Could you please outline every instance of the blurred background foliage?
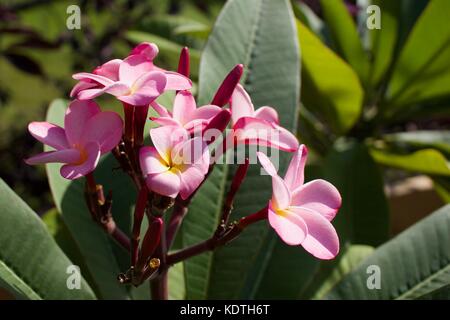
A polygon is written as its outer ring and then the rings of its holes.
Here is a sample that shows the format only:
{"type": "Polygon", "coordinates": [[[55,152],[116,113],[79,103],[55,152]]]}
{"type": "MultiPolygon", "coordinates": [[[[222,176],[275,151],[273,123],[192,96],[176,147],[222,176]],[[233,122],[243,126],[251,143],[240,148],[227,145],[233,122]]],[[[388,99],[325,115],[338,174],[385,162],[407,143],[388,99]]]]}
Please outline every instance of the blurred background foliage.
{"type": "MultiPolygon", "coordinates": [[[[70,30],[66,29],[67,9],[74,1],[5,0],[0,3],[0,176],[36,211],[42,213],[53,206],[43,166],[32,168],[24,165],[23,158],[38,151],[39,146],[27,132],[26,127],[31,120],[43,121],[49,103],[56,98],[68,97],[70,90],[75,82],[70,78],[73,73],[83,70],[91,70],[102,63],[113,58],[126,56],[132,46],[138,42],[149,41],[157,43],[161,52],[157,59],[159,67],[176,68],[180,50],[184,46],[189,46],[191,50],[193,79],[197,81],[200,54],[213,23],[223,4],[223,0],[202,1],[198,0],[161,0],[155,1],[101,0],[77,1],[82,13],[81,22],[81,30],[70,30]]],[[[106,100],[113,105],[113,100],[106,100]]]]}
{"type": "MultiPolygon", "coordinates": [[[[331,289],[365,258],[371,256],[372,262],[385,261],[390,268],[389,261],[409,253],[408,244],[421,239],[411,232],[389,242],[373,253],[373,249],[450,201],[450,58],[450,32],[447,15],[450,10],[449,0],[352,0],[291,0],[301,51],[301,89],[298,134],[300,141],[308,145],[311,151],[307,175],[309,179],[322,177],[332,181],[343,194],[343,206],[335,221],[343,248],[339,258],[331,262],[320,262],[268,237],[257,239],[262,243],[259,252],[240,251],[239,239],[219,251],[218,256],[240,252],[255,263],[246,269],[225,265],[198,275],[186,274],[186,291],[181,297],[197,297],[191,284],[199,279],[220,278],[221,272],[238,271],[248,282],[240,292],[227,278],[227,286],[217,286],[217,292],[227,297],[278,298],[324,298],[330,291],[332,298],[355,298],[344,284],[331,289]],[[381,29],[367,29],[367,8],[371,3],[381,7],[381,29]],[[303,268],[304,274],[279,276],[280,265],[285,269],[303,268]],[[316,277],[306,279],[310,273],[316,277]]],[[[22,159],[41,148],[26,131],[27,122],[44,119],[48,105],[56,98],[67,98],[73,83],[71,73],[90,69],[114,57],[124,57],[133,45],[143,41],[156,42],[160,49],[156,64],[169,69],[176,69],[180,49],[185,45],[190,47],[194,92],[197,91],[201,55],[206,45],[205,56],[213,61],[219,56],[207,42],[208,35],[222,32],[213,26],[225,0],[170,0],[146,1],[104,0],[78,1],[82,14],[82,29],[71,31],[66,28],[67,8],[74,1],[21,0],[17,1],[3,0],[0,8],[0,175],[36,212],[43,214],[54,207],[43,166],[33,167],[25,166],[22,159]]],[[[421,292],[409,292],[409,284],[422,284],[424,271],[410,269],[422,277],[417,278],[395,274],[380,298],[394,298],[406,287],[411,297],[421,297],[421,292]]],[[[438,229],[444,240],[447,208],[414,228],[420,232],[426,230],[429,237],[438,229]]],[[[51,226],[57,216],[51,210],[45,220],[66,253],[73,251],[63,230],[51,226]]],[[[120,111],[113,99],[102,97],[102,106],[120,111]]],[[[427,252],[447,242],[429,238],[427,252]]],[[[231,61],[236,57],[226,57],[216,63],[221,67],[243,61],[231,61]]],[[[422,253],[421,259],[434,268],[436,258],[422,253]]],[[[359,267],[350,282],[365,276],[365,268],[359,267]]],[[[230,21],[240,23],[234,8],[228,12],[230,21]]],[[[440,267],[449,269],[447,256],[439,258],[440,267]]],[[[205,219],[190,224],[209,230],[205,219]]],[[[201,260],[185,262],[187,270],[196,263],[203,267],[201,260]]],[[[238,47],[239,36],[230,34],[230,41],[238,47]]],[[[74,262],[80,260],[77,252],[69,255],[74,262]]],[[[281,119],[289,119],[292,115],[281,114],[281,119]]]]}

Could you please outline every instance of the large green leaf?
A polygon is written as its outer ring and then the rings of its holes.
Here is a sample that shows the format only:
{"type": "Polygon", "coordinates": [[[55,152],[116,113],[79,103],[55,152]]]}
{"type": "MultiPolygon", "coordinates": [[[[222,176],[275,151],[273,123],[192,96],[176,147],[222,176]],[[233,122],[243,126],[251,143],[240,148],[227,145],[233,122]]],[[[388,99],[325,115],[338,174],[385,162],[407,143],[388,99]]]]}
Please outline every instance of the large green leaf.
{"type": "MultiPolygon", "coordinates": [[[[50,186],[56,206],[83,256],[90,273],[95,280],[95,286],[102,298],[117,299],[123,299],[128,298],[127,288],[117,282],[117,275],[126,268],[125,260],[127,255],[105,234],[103,230],[92,221],[84,200],[84,179],[70,181],[61,177],[59,172],[60,164],[47,164],[47,170],[50,186]],[[121,266],[118,261],[124,261],[121,266]]],[[[111,170],[118,164],[108,155],[101,162],[95,172],[98,182],[104,184],[106,191],[113,190],[113,215],[118,225],[122,227],[124,231],[128,232],[131,206],[135,198],[133,187],[128,178],[119,170],[111,170]]],[[[47,121],[57,124],[62,125],[67,102],[58,99],[50,106],[47,116],[47,121]]]]}
{"type": "Polygon", "coordinates": [[[447,205],[421,221],[380,247],[355,270],[333,289],[327,297],[331,299],[414,299],[450,284],[450,205],[447,205]],[[369,266],[379,266],[381,285],[379,289],[368,289],[367,284],[371,272],[367,271],[369,266]]]}
{"type": "MultiPolygon", "coordinates": [[[[299,56],[295,23],[288,0],[251,0],[247,1],[231,0],[226,4],[218,18],[203,54],[200,67],[199,99],[202,104],[211,100],[215,91],[226,74],[238,63],[243,63],[246,68],[242,82],[251,96],[255,106],[270,105],[277,109],[280,116],[281,124],[290,129],[295,129],[300,83],[299,56]]],[[[229,298],[238,297],[248,273],[263,246],[268,228],[265,222],[249,227],[237,240],[213,253],[206,253],[185,262],[187,298],[229,298]]],[[[183,245],[187,246],[210,237],[217,225],[229,175],[229,166],[220,165],[216,167],[193,201],[183,226],[183,245]]],[[[252,166],[235,202],[235,211],[232,218],[253,213],[265,206],[270,196],[271,188],[269,177],[260,176],[260,167],[252,166]]],[[[265,252],[270,255],[270,251],[265,252]]]]}
{"type": "Polygon", "coordinates": [[[343,252],[337,259],[330,261],[323,261],[320,270],[314,277],[313,282],[308,289],[310,291],[308,296],[312,299],[321,299],[338,283],[350,272],[358,267],[361,262],[371,254],[373,253],[374,249],[373,247],[364,245],[351,245],[347,248],[343,248],[343,252]]]}
{"type": "Polygon", "coordinates": [[[392,109],[387,112],[399,112],[398,107],[407,106],[413,102],[418,102],[422,101],[450,95],[450,61],[448,58],[450,55],[450,28],[448,28],[448,13],[450,10],[450,2],[446,0],[432,0],[428,5],[418,20],[410,34],[397,62],[394,69],[390,85],[390,102],[392,109]]]}
{"type": "Polygon", "coordinates": [[[389,166],[405,170],[422,173],[433,175],[437,175],[450,176],[450,165],[446,158],[438,151],[434,149],[423,149],[410,153],[402,154],[404,153],[399,153],[389,150],[371,148],[371,154],[377,162],[386,166],[389,166]]]}
{"type": "Polygon", "coordinates": [[[352,127],[358,119],[362,109],[363,91],[357,76],[351,67],[325,45],[309,30],[299,21],[297,21],[298,33],[300,45],[302,52],[302,75],[303,79],[302,94],[302,101],[307,108],[312,112],[319,115],[324,121],[328,125],[337,133],[344,133],[352,127]]]}
{"type": "Polygon", "coordinates": [[[12,294],[19,298],[36,299],[94,299],[95,295],[85,280],[81,279],[81,289],[69,289],[67,285],[68,276],[67,268],[73,264],[61,250],[46,229],[45,225],[33,211],[0,179],[0,224],[1,228],[0,237],[0,285],[5,286],[7,290],[13,290],[12,294]]]}
{"type": "Polygon", "coordinates": [[[341,193],[342,199],[342,206],[333,223],[336,225],[341,241],[341,245],[344,245],[347,241],[358,244],[365,244],[373,246],[377,246],[387,240],[389,228],[389,212],[386,198],[384,193],[382,176],[379,169],[371,157],[365,145],[355,142],[341,143],[337,142],[334,150],[327,156],[324,166],[325,175],[326,179],[333,183],[341,193]]]}
{"type": "Polygon", "coordinates": [[[322,0],[320,1],[323,12],[324,18],[329,27],[330,32],[334,43],[339,53],[354,69],[360,78],[362,83],[365,84],[368,78],[369,72],[369,67],[368,58],[364,50],[358,34],[356,26],[351,16],[346,7],[344,1],[340,0],[322,0]]]}

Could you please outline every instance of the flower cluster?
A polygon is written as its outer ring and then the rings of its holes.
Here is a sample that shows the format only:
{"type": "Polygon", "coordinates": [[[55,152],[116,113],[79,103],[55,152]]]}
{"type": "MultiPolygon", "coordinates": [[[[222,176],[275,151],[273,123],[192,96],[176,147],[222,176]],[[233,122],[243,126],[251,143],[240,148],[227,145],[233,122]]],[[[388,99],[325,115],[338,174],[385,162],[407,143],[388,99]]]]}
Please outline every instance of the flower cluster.
{"type": "MultiPolygon", "coordinates": [[[[29,131],[38,140],[55,149],[26,159],[27,164],[39,164],[53,162],[62,163],[61,174],[65,179],[77,179],[86,175],[89,190],[94,194],[97,189],[92,175],[102,155],[112,151],[125,172],[132,177],[139,191],[131,244],[110,225],[104,229],[131,250],[132,257],[133,276],[140,275],[140,280],[132,279],[133,284],[138,284],[152,270],[159,266],[153,258],[157,255],[162,259],[161,252],[156,253],[162,229],[167,228],[168,248],[182,217],[176,213],[186,212],[190,201],[212,170],[219,155],[240,144],[274,148],[294,154],[284,178],[280,177],[270,159],[262,152],[257,153],[260,163],[272,179],[273,195],[267,206],[235,223],[227,224],[234,196],[243,180],[249,164],[241,165],[230,189],[221,223],[212,240],[203,246],[178,253],[166,255],[163,260],[169,265],[205,250],[213,249],[234,239],[249,224],[265,218],[287,245],[300,245],[317,258],[324,259],[334,258],[339,253],[339,241],[336,231],[330,222],[335,216],[341,204],[341,197],[334,186],[323,180],[315,180],[304,184],[304,170],[307,153],[306,147],[298,143],[297,137],[281,126],[276,109],[265,105],[256,110],[248,94],[239,82],[243,72],[243,65],[238,65],[226,76],[210,104],[198,107],[191,90],[192,82],[189,78],[189,54],[186,48],[182,51],[177,72],[168,71],[154,65],[154,60],[158,53],[158,47],[151,43],[143,43],[135,47],[125,59],[114,59],[96,68],[90,73],[83,72],[72,75],[78,81],[71,93],[72,101],[67,110],[64,121],[64,128],[45,122],[34,122],[29,125],[29,131]],[[116,113],[102,110],[93,100],[103,94],[111,94],[124,104],[124,120],[116,113]],[[176,92],[171,111],[155,101],[161,94],[171,90],[176,92]],[[141,250],[138,249],[140,226],[145,211],[151,220],[141,250]],[[166,211],[175,201],[175,207],[171,222],[166,228],[159,214],[152,214],[152,210],[166,211]],[[144,125],[149,120],[157,125],[150,130],[151,145],[144,145],[144,125]],[[153,108],[157,115],[148,119],[148,109],[153,108]],[[222,143],[212,143],[222,136],[222,143]],[[224,138],[226,127],[231,127],[224,138]],[[152,261],[151,268],[147,261],[152,261]]],[[[90,209],[97,221],[106,220],[100,215],[110,216],[102,201],[91,202],[90,209]]]]}

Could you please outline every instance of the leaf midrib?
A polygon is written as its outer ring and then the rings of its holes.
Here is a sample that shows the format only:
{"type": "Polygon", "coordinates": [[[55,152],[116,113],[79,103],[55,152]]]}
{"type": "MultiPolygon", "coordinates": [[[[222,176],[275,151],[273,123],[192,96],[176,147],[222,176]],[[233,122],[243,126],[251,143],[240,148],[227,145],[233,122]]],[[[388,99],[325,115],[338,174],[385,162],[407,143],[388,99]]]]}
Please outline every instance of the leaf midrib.
{"type": "MultiPolygon", "coordinates": [[[[430,283],[435,279],[438,279],[441,275],[446,273],[450,273],[450,264],[447,264],[447,265],[441,268],[437,271],[429,275],[423,279],[423,281],[418,282],[416,285],[409,289],[408,289],[395,299],[403,299],[414,298],[414,295],[410,296],[412,294],[416,291],[430,283]]],[[[422,294],[421,295],[430,293],[428,292],[422,294]]]]}
{"type": "Polygon", "coordinates": [[[3,266],[5,270],[22,284],[28,288],[35,297],[24,292],[23,292],[25,296],[31,299],[42,300],[44,300],[43,295],[41,295],[38,291],[25,281],[24,280],[18,273],[14,271],[14,268],[7,264],[5,260],[0,255],[0,270],[3,266]]]}

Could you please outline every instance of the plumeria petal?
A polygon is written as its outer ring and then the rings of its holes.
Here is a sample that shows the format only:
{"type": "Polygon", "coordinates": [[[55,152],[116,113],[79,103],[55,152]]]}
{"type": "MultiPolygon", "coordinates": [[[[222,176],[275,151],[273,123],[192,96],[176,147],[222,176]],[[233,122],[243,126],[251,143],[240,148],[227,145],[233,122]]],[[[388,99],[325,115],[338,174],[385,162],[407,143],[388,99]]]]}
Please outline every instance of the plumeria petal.
{"type": "Polygon", "coordinates": [[[130,92],[128,95],[120,96],[118,99],[122,101],[131,105],[138,106],[147,106],[163,93],[166,82],[166,78],[164,73],[157,71],[153,71],[143,75],[133,84],[130,92]]]}
{"type": "Polygon", "coordinates": [[[293,157],[290,162],[289,166],[286,172],[284,179],[289,188],[293,190],[304,184],[304,170],[307,159],[308,150],[306,146],[302,144],[295,153],[293,157]]]}
{"type": "Polygon", "coordinates": [[[162,126],[178,126],[182,127],[181,123],[169,117],[151,117],[150,119],[156,123],[162,126]]]}
{"type": "Polygon", "coordinates": [[[273,193],[272,198],[272,203],[275,209],[281,209],[279,210],[285,209],[289,207],[291,199],[291,195],[289,190],[284,182],[282,178],[277,175],[273,175],[275,176],[272,176],[272,189],[273,193]]]}
{"type": "Polygon", "coordinates": [[[105,77],[114,81],[118,81],[119,79],[119,69],[120,65],[123,61],[120,59],[113,59],[96,68],[93,72],[95,74],[105,77]]]}
{"type": "Polygon", "coordinates": [[[84,147],[85,158],[84,161],[78,164],[69,164],[62,166],[60,170],[60,174],[65,178],[70,180],[77,179],[93,171],[97,165],[100,158],[101,153],[99,143],[91,142],[84,147]]]}
{"type": "Polygon", "coordinates": [[[175,72],[165,71],[165,73],[167,80],[165,90],[188,90],[192,88],[192,81],[188,78],[180,74],[175,72]]]}
{"type": "Polygon", "coordinates": [[[179,173],[181,183],[180,188],[180,195],[183,200],[187,199],[199,186],[205,177],[205,173],[198,168],[194,166],[192,166],[183,171],[179,173]]]}
{"type": "Polygon", "coordinates": [[[301,244],[305,249],[314,256],[320,259],[333,259],[339,252],[339,239],[336,231],[332,224],[324,217],[319,213],[303,208],[293,207],[290,209],[305,221],[308,231],[306,238],[301,244]]]}
{"type": "Polygon", "coordinates": [[[119,71],[119,79],[131,87],[135,81],[145,74],[153,70],[153,64],[148,61],[144,55],[136,54],[138,55],[133,55],[129,56],[120,64],[119,71]]]}
{"type": "Polygon", "coordinates": [[[281,215],[276,213],[269,203],[268,218],[269,222],[271,226],[277,233],[286,244],[291,245],[300,245],[305,239],[308,232],[308,228],[306,224],[301,217],[290,212],[286,211],[281,215]]]}
{"type": "Polygon", "coordinates": [[[181,183],[179,175],[171,170],[172,171],[166,171],[162,173],[155,174],[151,174],[147,175],[146,179],[146,183],[149,189],[159,194],[170,197],[176,197],[180,191],[181,183]]]}
{"type": "Polygon", "coordinates": [[[85,89],[81,91],[77,94],[77,98],[80,100],[91,100],[105,93],[108,93],[115,96],[120,96],[128,94],[130,92],[130,88],[129,86],[125,84],[120,82],[117,82],[110,85],[100,88],[85,89]]]}
{"type": "Polygon", "coordinates": [[[88,79],[100,84],[101,85],[106,86],[110,85],[114,83],[114,81],[106,77],[99,75],[91,73],[81,72],[83,73],[77,73],[72,76],[74,80],[84,80],[88,79]]]}
{"type": "Polygon", "coordinates": [[[268,157],[267,156],[267,155],[261,152],[257,152],[257,156],[261,164],[267,173],[272,176],[277,176],[277,171],[275,167],[268,157]]]}
{"type": "Polygon", "coordinates": [[[231,99],[230,103],[232,115],[232,125],[236,124],[239,119],[243,117],[254,117],[254,107],[250,98],[250,97],[243,87],[242,85],[238,84],[234,90],[231,99]]]}
{"type": "Polygon", "coordinates": [[[79,93],[83,91],[84,90],[96,88],[103,87],[103,85],[100,85],[96,82],[86,79],[87,80],[82,80],[77,83],[72,89],[70,93],[70,97],[77,97],[79,93]]]}
{"type": "Polygon", "coordinates": [[[28,130],[34,138],[43,143],[58,150],[63,149],[69,148],[64,129],[60,127],[50,123],[46,122],[31,122],[28,126],[28,130]]]}
{"type": "Polygon", "coordinates": [[[175,97],[173,106],[172,115],[173,113],[173,118],[179,122],[183,125],[192,120],[194,111],[196,110],[196,103],[194,98],[192,94],[188,91],[183,90],[178,92],[175,97]]]}
{"type": "Polygon", "coordinates": [[[205,105],[198,108],[193,112],[193,116],[191,116],[195,119],[210,119],[214,117],[220,112],[224,109],[214,105],[205,105]]]}
{"type": "Polygon", "coordinates": [[[169,166],[161,157],[158,152],[156,148],[152,147],[141,147],[139,157],[140,162],[140,166],[143,174],[145,176],[149,174],[153,174],[165,172],[165,171],[169,170],[169,166]]]}
{"type": "Polygon", "coordinates": [[[187,140],[187,131],[179,127],[171,126],[163,126],[157,128],[151,129],[150,132],[151,139],[155,147],[160,155],[167,163],[171,163],[171,150],[176,144],[187,140]]]}
{"type": "Polygon", "coordinates": [[[30,165],[42,164],[49,163],[76,163],[80,158],[80,152],[75,149],[64,149],[62,150],[52,151],[48,152],[44,152],[26,159],[25,162],[30,165]]]}
{"type": "Polygon", "coordinates": [[[134,47],[130,53],[130,55],[143,55],[147,60],[152,61],[153,61],[156,56],[158,55],[159,51],[158,47],[156,44],[147,42],[143,42],[134,47]]]}
{"type": "Polygon", "coordinates": [[[269,122],[273,122],[277,124],[279,123],[278,113],[277,112],[274,108],[268,106],[264,106],[259,108],[254,112],[254,116],[257,118],[265,120],[269,122]]]}
{"type": "Polygon", "coordinates": [[[100,145],[100,149],[102,154],[108,152],[118,145],[122,136],[123,124],[121,117],[117,113],[108,111],[103,112],[99,113],[89,119],[85,126],[83,136],[82,134],[81,143],[96,142],[100,145]]]}
{"type": "Polygon", "coordinates": [[[170,155],[172,164],[177,166],[188,167],[196,167],[205,174],[207,172],[209,165],[209,151],[206,144],[201,137],[197,137],[186,141],[178,143],[172,150],[170,155]]]}
{"type": "Polygon", "coordinates": [[[94,101],[88,100],[83,101],[79,100],[73,100],[70,104],[66,112],[64,120],[64,124],[66,136],[69,144],[72,146],[76,144],[79,144],[84,131],[85,126],[88,120],[100,112],[100,108],[94,101]]]}
{"type": "Polygon", "coordinates": [[[292,192],[292,205],[297,206],[315,211],[319,213],[330,221],[334,218],[341,205],[342,201],[339,191],[330,183],[324,180],[318,179],[309,182],[299,187],[292,192]]]}
{"type": "Polygon", "coordinates": [[[160,115],[158,116],[165,117],[170,117],[172,116],[170,112],[163,106],[155,101],[154,100],[151,104],[151,107],[160,115]]]}

